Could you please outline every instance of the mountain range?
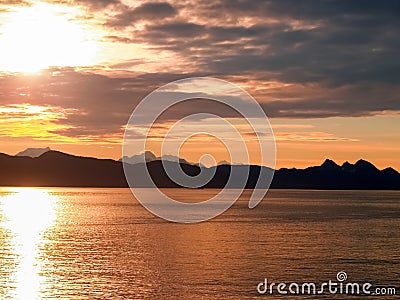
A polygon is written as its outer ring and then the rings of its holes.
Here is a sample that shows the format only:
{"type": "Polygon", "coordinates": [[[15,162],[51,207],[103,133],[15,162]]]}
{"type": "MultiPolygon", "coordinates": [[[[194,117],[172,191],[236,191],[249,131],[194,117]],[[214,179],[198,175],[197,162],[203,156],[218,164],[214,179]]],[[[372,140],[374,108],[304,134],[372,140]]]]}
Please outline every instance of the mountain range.
{"type": "MultiPolygon", "coordinates": [[[[48,150],[36,157],[18,155],[14,156],[0,153],[0,186],[17,186],[80,187],[127,187],[126,181],[123,170],[122,162],[109,159],[102,159],[76,156],[57,151],[48,150]]],[[[400,189],[400,173],[392,168],[380,170],[369,162],[361,159],[353,164],[347,162],[342,165],[338,165],[334,161],[327,159],[319,166],[315,166],[302,169],[291,169],[283,168],[276,171],[270,188],[296,189],[400,189]]],[[[200,173],[201,168],[211,171],[215,171],[214,177],[203,188],[223,188],[226,183],[233,168],[247,168],[243,165],[236,165],[222,164],[208,168],[179,160],[180,166],[187,175],[194,176],[200,173]]],[[[152,159],[147,161],[147,167],[151,176],[158,187],[167,188],[180,186],[170,180],[165,171],[161,159],[152,159]]],[[[254,188],[258,178],[261,168],[266,168],[268,173],[274,170],[262,166],[250,165],[246,188],[254,188]]],[[[178,164],[178,161],[167,161],[163,163],[178,164]]],[[[145,182],[138,185],[144,187],[149,186],[145,182]]],[[[235,188],[233,183],[229,188],[235,188]]],[[[131,167],[136,167],[133,163],[131,167]]]]}

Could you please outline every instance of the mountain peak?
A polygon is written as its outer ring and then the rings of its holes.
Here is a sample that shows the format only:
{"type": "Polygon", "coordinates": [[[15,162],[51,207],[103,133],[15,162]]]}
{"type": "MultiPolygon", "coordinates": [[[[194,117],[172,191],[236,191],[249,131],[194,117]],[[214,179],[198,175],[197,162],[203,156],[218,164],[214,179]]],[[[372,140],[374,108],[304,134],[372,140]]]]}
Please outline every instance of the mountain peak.
{"type": "Polygon", "coordinates": [[[22,156],[34,158],[38,157],[45,153],[49,151],[51,151],[50,147],[45,147],[47,148],[28,148],[16,154],[15,156],[22,156]]]}
{"type": "Polygon", "coordinates": [[[145,160],[146,162],[155,160],[156,158],[155,154],[153,152],[146,150],[144,153],[145,160]]]}
{"type": "Polygon", "coordinates": [[[223,165],[231,165],[231,163],[226,160],[221,160],[223,161],[218,162],[217,166],[218,164],[218,166],[223,165]]]}
{"type": "Polygon", "coordinates": [[[365,169],[372,170],[378,170],[373,164],[363,159],[359,159],[354,165],[354,167],[358,169],[362,169],[367,170],[365,169]]]}
{"type": "Polygon", "coordinates": [[[342,170],[348,172],[354,172],[355,170],[355,166],[347,161],[343,163],[341,167],[342,170]]]}
{"type": "Polygon", "coordinates": [[[352,164],[347,161],[342,164],[342,168],[344,168],[352,166],[352,164]]]}
{"type": "Polygon", "coordinates": [[[326,159],[321,166],[321,167],[326,168],[339,168],[339,167],[334,161],[330,159],[326,159]]]}
{"type": "Polygon", "coordinates": [[[394,169],[390,167],[386,167],[388,168],[383,169],[381,172],[385,174],[387,174],[396,175],[400,173],[398,172],[394,169]]]}
{"type": "Polygon", "coordinates": [[[371,163],[363,159],[359,159],[355,164],[355,165],[359,164],[360,165],[368,165],[366,164],[371,165],[373,165],[371,163]]]}
{"type": "Polygon", "coordinates": [[[133,164],[140,163],[144,161],[146,162],[150,162],[155,160],[157,159],[154,153],[150,151],[146,150],[147,151],[131,156],[132,157],[126,156],[123,157],[119,160],[126,163],[133,164]]]}

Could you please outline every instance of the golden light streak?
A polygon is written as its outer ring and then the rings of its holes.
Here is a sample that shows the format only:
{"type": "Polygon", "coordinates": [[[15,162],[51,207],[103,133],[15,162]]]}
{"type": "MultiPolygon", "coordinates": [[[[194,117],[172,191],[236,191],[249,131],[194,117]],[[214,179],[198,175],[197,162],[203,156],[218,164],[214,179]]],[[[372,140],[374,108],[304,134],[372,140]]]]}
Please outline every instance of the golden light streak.
{"type": "Polygon", "coordinates": [[[15,104],[17,105],[0,106],[0,136],[18,137],[25,136],[30,136],[37,139],[56,136],[48,131],[64,128],[66,127],[62,125],[54,124],[53,121],[64,118],[68,112],[58,108],[26,104],[15,104]]]}
{"type": "Polygon", "coordinates": [[[74,128],[74,127],[61,124],[56,121],[67,119],[69,114],[79,113],[74,109],[64,109],[59,107],[32,105],[25,103],[4,106],[0,106],[0,137],[6,137],[19,138],[28,137],[37,140],[51,142],[55,142],[59,144],[73,144],[78,143],[83,144],[108,144],[121,142],[121,134],[107,134],[91,135],[73,136],[63,135],[63,132],[74,128]]]}

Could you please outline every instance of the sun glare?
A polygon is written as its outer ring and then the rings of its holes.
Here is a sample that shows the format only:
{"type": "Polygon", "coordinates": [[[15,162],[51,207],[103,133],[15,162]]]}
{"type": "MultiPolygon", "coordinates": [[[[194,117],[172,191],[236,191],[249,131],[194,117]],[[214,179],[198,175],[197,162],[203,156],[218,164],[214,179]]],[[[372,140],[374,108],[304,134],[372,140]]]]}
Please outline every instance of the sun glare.
{"type": "Polygon", "coordinates": [[[94,58],[96,54],[96,43],[93,31],[78,21],[79,12],[78,8],[53,5],[42,3],[38,3],[32,6],[19,8],[16,10],[7,14],[0,28],[0,70],[12,72],[35,72],[51,66],[87,66],[93,64],[94,58]]]}

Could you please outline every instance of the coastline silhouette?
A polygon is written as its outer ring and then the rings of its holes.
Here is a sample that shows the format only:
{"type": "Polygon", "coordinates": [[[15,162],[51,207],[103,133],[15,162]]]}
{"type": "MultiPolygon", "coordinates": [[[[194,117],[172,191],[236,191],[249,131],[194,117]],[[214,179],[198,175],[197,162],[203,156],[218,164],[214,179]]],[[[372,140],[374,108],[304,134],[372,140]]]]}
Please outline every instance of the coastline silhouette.
{"type": "MultiPolygon", "coordinates": [[[[123,169],[122,162],[110,159],[101,159],[89,157],[81,157],[57,151],[49,150],[36,157],[22,156],[13,156],[0,153],[0,186],[32,186],[63,187],[127,187],[123,169]]],[[[400,190],[400,173],[391,167],[381,170],[377,169],[372,163],[361,159],[354,164],[347,162],[340,166],[330,159],[326,159],[320,166],[312,166],[304,169],[286,168],[275,170],[274,178],[270,188],[281,189],[337,189],[350,190],[365,189],[378,190],[383,189],[400,190]]],[[[179,159],[180,166],[187,175],[192,176],[198,175],[202,167],[206,171],[215,171],[214,177],[203,188],[223,188],[228,180],[232,168],[248,168],[244,165],[237,165],[221,164],[207,168],[179,159]]],[[[157,187],[164,188],[179,188],[180,186],[173,182],[167,175],[163,167],[163,163],[178,164],[178,161],[153,159],[146,162],[149,172],[157,187]]],[[[254,188],[261,168],[266,168],[267,173],[274,171],[266,167],[255,165],[250,165],[246,188],[254,188]]],[[[137,187],[149,187],[149,183],[141,182],[137,187]]],[[[234,182],[229,188],[235,188],[234,182]]],[[[132,164],[133,169],[136,164],[132,164]]]]}

